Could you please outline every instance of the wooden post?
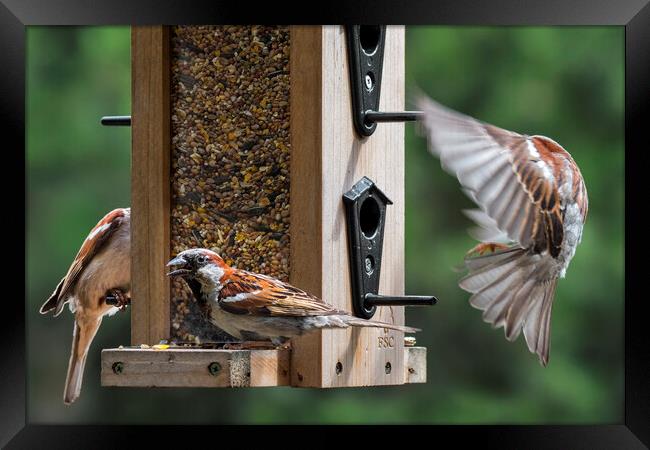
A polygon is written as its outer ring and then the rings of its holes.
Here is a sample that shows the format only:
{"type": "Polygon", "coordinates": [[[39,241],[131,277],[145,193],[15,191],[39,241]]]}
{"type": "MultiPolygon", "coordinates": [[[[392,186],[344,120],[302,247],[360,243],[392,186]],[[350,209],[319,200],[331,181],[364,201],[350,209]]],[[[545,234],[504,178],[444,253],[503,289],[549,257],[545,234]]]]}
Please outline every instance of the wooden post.
{"type": "MultiPolygon", "coordinates": [[[[353,125],[345,31],[343,26],[294,26],[291,31],[291,126],[292,136],[291,189],[291,282],[319,296],[325,301],[347,311],[352,311],[346,228],[342,195],[362,177],[367,175],[393,202],[387,212],[380,286],[380,294],[404,295],[404,126],[401,122],[380,124],[372,136],[362,139],[356,135],[353,125]]],[[[292,356],[292,385],[327,387],[403,384],[405,380],[403,334],[391,330],[358,328],[351,330],[327,330],[294,341],[292,356]]],[[[387,26],[380,111],[404,111],[404,26],[387,26]]],[[[403,307],[380,307],[373,319],[399,324],[404,324],[403,307]]]]}
{"type": "Polygon", "coordinates": [[[169,220],[170,202],[170,108],[169,29],[164,26],[133,26],[132,31],[132,228],[132,286],[131,345],[152,344],[169,337],[170,317],[169,294],[169,280],[164,276],[165,264],[169,260],[170,246],[169,220]]]}

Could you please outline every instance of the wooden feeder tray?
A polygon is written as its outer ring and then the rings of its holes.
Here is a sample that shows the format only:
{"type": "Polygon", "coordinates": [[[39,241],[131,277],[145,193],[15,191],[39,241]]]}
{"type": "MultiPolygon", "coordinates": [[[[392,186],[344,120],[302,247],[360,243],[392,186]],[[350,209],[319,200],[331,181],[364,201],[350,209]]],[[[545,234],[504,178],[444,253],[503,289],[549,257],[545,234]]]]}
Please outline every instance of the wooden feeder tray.
{"type": "MultiPolygon", "coordinates": [[[[172,346],[166,349],[131,347],[104,349],[101,356],[101,386],[136,387],[256,387],[291,386],[290,349],[248,350],[231,350],[188,345],[189,346],[172,346]]],[[[404,383],[426,383],[426,347],[404,347],[404,383]]],[[[337,376],[345,376],[345,369],[341,366],[337,376]]],[[[388,375],[393,368],[388,366],[384,369],[388,375]]]]}

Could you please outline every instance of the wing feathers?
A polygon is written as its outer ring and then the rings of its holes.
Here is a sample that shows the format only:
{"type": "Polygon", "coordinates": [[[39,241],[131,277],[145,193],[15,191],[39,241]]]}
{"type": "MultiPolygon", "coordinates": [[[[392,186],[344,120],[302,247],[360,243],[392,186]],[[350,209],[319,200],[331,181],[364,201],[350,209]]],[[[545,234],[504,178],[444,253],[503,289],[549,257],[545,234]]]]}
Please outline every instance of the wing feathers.
{"type": "Polygon", "coordinates": [[[291,316],[296,317],[341,314],[347,314],[323,302],[318,298],[284,282],[244,271],[238,271],[233,274],[231,279],[224,285],[219,294],[219,303],[222,308],[230,313],[265,316],[291,316]]]}
{"type": "Polygon", "coordinates": [[[63,308],[63,304],[59,304],[59,299],[61,290],[63,285],[65,281],[65,277],[60,280],[60,281],[54,291],[45,303],[41,307],[39,311],[41,314],[45,314],[54,309],[55,309],[55,317],[61,312],[63,308]]]}
{"type": "Polygon", "coordinates": [[[45,304],[41,308],[41,314],[53,309],[52,305],[55,304],[55,316],[60,314],[79,277],[95,254],[100,251],[103,245],[111,234],[121,225],[124,216],[130,213],[130,208],[118,208],[108,213],[95,225],[86,238],[66,274],[57,287],[55,291],[45,304]]]}
{"type": "Polygon", "coordinates": [[[544,212],[555,212],[559,207],[558,180],[562,178],[562,160],[570,157],[560,146],[543,137],[520,135],[477,120],[449,109],[422,95],[417,103],[424,112],[423,124],[428,136],[431,152],[440,157],[443,168],[456,176],[464,187],[472,192],[472,197],[478,204],[498,225],[498,229],[505,233],[511,240],[527,247],[535,242],[534,249],[541,251],[562,242],[562,217],[555,214],[544,220],[543,233],[532,224],[544,212]],[[553,153],[553,166],[549,165],[540,158],[541,153],[547,155],[553,153]]]}
{"type": "Polygon", "coordinates": [[[475,190],[475,196],[479,203],[483,205],[491,203],[503,190],[505,186],[510,180],[510,175],[513,169],[507,160],[498,165],[495,171],[488,177],[487,177],[483,183],[479,184],[475,190]]]}
{"type": "Polygon", "coordinates": [[[509,241],[507,234],[499,230],[497,223],[483,211],[479,209],[475,209],[471,210],[463,210],[464,213],[479,226],[469,230],[470,235],[479,241],[488,242],[505,243],[509,241]]]}
{"type": "Polygon", "coordinates": [[[503,219],[504,212],[508,210],[512,202],[513,197],[519,192],[519,188],[514,178],[511,178],[507,183],[504,189],[487,207],[487,213],[496,220],[499,225],[500,229],[504,229],[501,226],[503,219]]]}

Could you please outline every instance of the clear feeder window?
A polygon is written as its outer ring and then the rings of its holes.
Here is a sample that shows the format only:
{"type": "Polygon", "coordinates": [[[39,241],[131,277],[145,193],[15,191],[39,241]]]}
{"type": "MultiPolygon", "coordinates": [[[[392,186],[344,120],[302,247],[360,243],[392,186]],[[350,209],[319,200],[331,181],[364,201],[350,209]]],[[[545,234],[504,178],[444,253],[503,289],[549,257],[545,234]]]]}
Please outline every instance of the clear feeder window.
{"type": "MultiPolygon", "coordinates": [[[[173,255],[191,247],[204,247],[217,251],[229,265],[287,280],[289,276],[290,160],[289,95],[290,91],[289,56],[290,35],[288,27],[270,26],[176,26],[172,28],[171,53],[171,115],[172,123],[171,182],[171,251],[173,255]]],[[[223,341],[230,337],[204,319],[186,284],[176,277],[171,284],[171,337],[177,341],[190,342],[223,341]]]]}

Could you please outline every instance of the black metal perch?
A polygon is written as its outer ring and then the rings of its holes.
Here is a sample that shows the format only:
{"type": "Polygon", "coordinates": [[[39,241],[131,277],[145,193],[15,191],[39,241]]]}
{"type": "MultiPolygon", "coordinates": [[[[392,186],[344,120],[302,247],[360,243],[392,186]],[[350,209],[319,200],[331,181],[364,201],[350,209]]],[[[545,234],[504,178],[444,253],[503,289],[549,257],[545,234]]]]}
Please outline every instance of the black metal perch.
{"type": "Polygon", "coordinates": [[[386,214],[386,209],[392,202],[370,179],[364,177],[342,196],[346,205],[348,238],[353,304],[354,313],[359,317],[369,319],[374,315],[377,306],[430,306],[437,303],[437,299],[433,296],[405,296],[383,295],[378,294],[382,256],[383,237],[386,214]]]}
{"type": "Polygon", "coordinates": [[[433,296],[394,296],[380,295],[369,293],[364,296],[366,308],[371,308],[375,306],[431,306],[437,304],[437,298],[433,296]]]}
{"type": "Polygon", "coordinates": [[[131,116],[105,116],[101,118],[101,124],[105,126],[131,126],[131,116]]]}
{"type": "Polygon", "coordinates": [[[364,121],[368,123],[392,122],[415,121],[423,117],[423,111],[413,111],[391,112],[366,111],[364,115],[364,121]]]}
{"type": "Polygon", "coordinates": [[[423,112],[419,111],[384,112],[378,111],[381,89],[386,26],[374,25],[350,25],[346,27],[353,120],[355,129],[360,136],[369,136],[373,134],[379,122],[394,122],[415,121],[422,117],[423,112]]]}

